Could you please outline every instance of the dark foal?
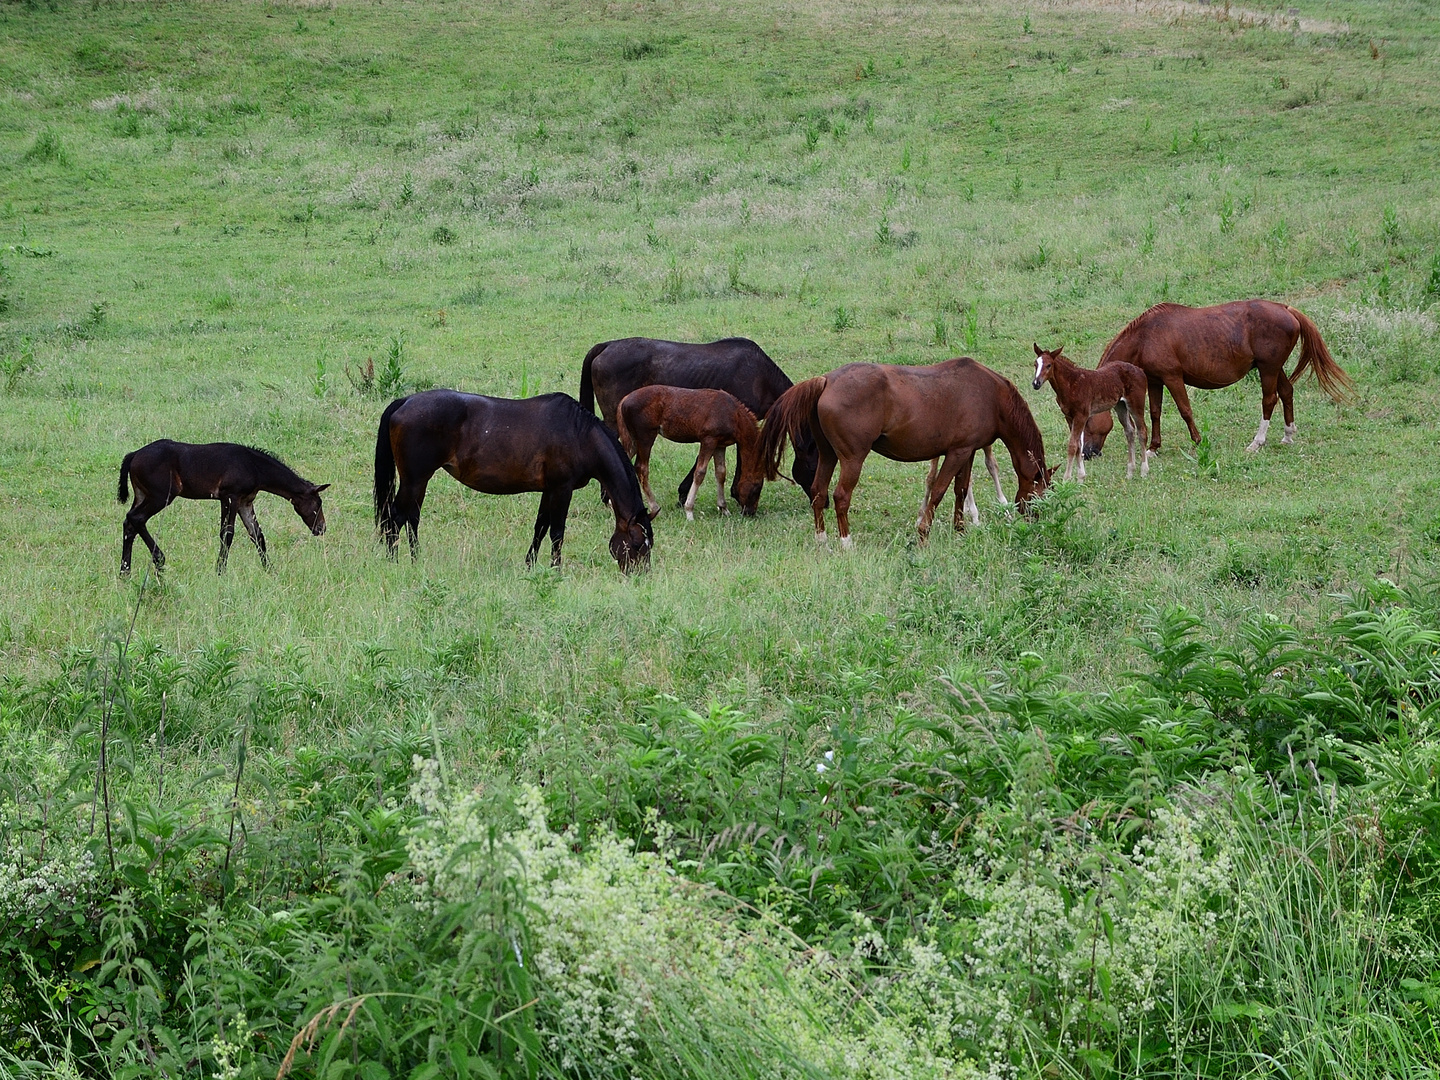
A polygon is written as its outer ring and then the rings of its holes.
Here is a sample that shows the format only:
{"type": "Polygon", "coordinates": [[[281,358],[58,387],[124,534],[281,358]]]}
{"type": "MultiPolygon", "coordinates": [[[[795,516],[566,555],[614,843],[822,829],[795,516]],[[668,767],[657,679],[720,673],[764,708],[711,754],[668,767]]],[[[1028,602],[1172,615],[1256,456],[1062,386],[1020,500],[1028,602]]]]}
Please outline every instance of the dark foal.
{"type": "Polygon", "coordinates": [[[1125,362],[1113,362],[1098,370],[1083,369],[1063,356],[1063,345],[1052,351],[1043,350],[1035,343],[1036,370],[1032,385],[1037,391],[1046,381],[1050,382],[1069,427],[1069,440],[1064,478],[1069,481],[1077,464],[1080,480],[1086,477],[1083,452],[1086,424],[1093,415],[1114,409],[1119,416],[1127,438],[1128,454],[1127,479],[1133,478],[1136,462],[1137,429],[1142,452],[1141,476],[1148,477],[1151,452],[1145,445],[1147,436],[1144,414],[1147,391],[1147,377],[1141,369],[1125,362]]]}
{"type": "Polygon", "coordinates": [[[216,566],[217,574],[224,571],[233,537],[237,513],[257,548],[263,565],[269,567],[265,540],[254,512],[254,499],[261,490],[288,499],[314,535],[322,535],[326,529],[320,494],[331,485],[316,485],[304,479],[276,457],[263,450],[232,443],[189,444],[160,439],[125,456],[121,465],[117,497],[122,504],[129,496],[129,486],[133,485],[135,498],[124,522],[121,575],[130,573],[134,539],[138,535],[148,547],[157,571],[163,569],[166,558],[146,527],[149,520],[177,498],[220,501],[221,505],[220,547],[216,566]]]}
{"type": "Polygon", "coordinates": [[[744,516],[754,516],[765,478],[765,470],[759,454],[760,433],[754,416],[746,406],[726,391],[651,385],[633,391],[622,400],[616,414],[619,439],[626,453],[634,456],[636,470],[653,519],[661,508],[649,485],[649,462],[655,440],[661,436],[676,443],[697,443],[701,446],[684,504],[687,519],[693,520],[695,501],[710,462],[714,460],[717,489],[717,510],[728,515],[725,493],[725,449],[731,445],[737,446],[737,475],[733,492],[744,516]]]}

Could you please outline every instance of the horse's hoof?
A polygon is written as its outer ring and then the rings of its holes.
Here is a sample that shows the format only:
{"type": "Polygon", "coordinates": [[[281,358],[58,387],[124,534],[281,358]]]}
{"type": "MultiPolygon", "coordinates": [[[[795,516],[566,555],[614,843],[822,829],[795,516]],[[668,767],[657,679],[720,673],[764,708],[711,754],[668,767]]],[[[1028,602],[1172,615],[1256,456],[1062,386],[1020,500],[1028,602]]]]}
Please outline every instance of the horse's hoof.
{"type": "Polygon", "coordinates": [[[820,531],[815,534],[815,541],[818,546],[828,546],[828,537],[825,531],[820,531]]]}
{"type": "Polygon", "coordinates": [[[687,521],[694,521],[695,519],[693,511],[687,510],[686,515],[687,521]]]}
{"type": "Polygon", "coordinates": [[[842,550],[849,550],[853,548],[854,544],[852,536],[848,535],[843,535],[840,542],[842,550]]]}

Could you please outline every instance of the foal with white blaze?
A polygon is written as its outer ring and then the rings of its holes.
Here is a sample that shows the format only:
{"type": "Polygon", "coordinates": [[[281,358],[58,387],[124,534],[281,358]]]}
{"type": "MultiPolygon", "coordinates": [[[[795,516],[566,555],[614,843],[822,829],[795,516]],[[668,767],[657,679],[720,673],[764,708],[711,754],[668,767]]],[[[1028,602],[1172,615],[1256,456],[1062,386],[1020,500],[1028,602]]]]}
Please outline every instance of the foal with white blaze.
{"type": "MultiPolygon", "coordinates": [[[[1052,351],[1042,350],[1035,342],[1036,368],[1032,385],[1037,391],[1047,380],[1052,384],[1059,405],[1070,427],[1065,479],[1070,480],[1077,462],[1079,479],[1084,480],[1086,476],[1083,454],[1084,427],[1091,416],[1114,409],[1120,419],[1126,435],[1129,457],[1126,477],[1131,479],[1135,472],[1137,427],[1141,447],[1145,445],[1147,435],[1144,413],[1148,381],[1142,369],[1128,363],[1113,362],[1097,370],[1082,369],[1062,355],[1063,345],[1052,351]]],[[[1148,476],[1150,451],[1145,448],[1141,464],[1141,477],[1148,476]]]]}

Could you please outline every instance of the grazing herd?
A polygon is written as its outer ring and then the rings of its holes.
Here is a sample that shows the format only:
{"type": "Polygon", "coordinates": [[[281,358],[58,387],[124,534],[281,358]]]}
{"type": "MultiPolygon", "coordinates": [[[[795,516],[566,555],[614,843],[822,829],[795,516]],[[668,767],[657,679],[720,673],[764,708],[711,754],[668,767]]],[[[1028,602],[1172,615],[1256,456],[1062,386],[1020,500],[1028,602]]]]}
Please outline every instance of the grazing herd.
{"type": "MultiPolygon", "coordinates": [[[[656,437],[700,446],[696,463],[679,487],[680,502],[691,520],[698,492],[714,464],[718,510],[726,513],[726,448],[737,447],[732,495],[746,516],[754,515],[764,481],[778,479],[787,441],[795,451],[790,479],[810,494],[817,542],[825,543],[831,479],[839,543],[852,546],[848,509],[866,457],[872,452],[900,462],[931,462],[917,527],[923,543],[948,488],[955,487],[955,529],[979,520],[970,477],[976,453],[981,451],[1001,502],[1006,502],[992,444],[1003,443],[1019,483],[1015,503],[1022,509],[1048,487],[1058,466],[1047,468],[1040,430],[1014,383],[968,357],[925,366],[854,363],[795,385],[758,345],[740,337],[699,345],[631,337],[594,345],[582,362],[578,401],[560,392],[515,401],[436,388],[395,400],[382,412],[377,433],[374,480],[375,523],[393,557],[403,530],[417,556],[420,514],[429,480],[441,469],[472,489],[493,494],[542,493],[527,565],[549,535],[552,565],[559,567],[571,496],[594,480],[615,517],[609,552],[623,571],[648,565],[660,503],[650,489],[649,460],[656,437]]],[[[1284,444],[1294,440],[1293,382],[1309,367],[1331,400],[1342,401],[1351,381],[1330,355],[1313,321],[1294,308],[1260,299],[1200,308],[1158,304],[1131,322],[1106,347],[1097,370],[1080,369],[1057,349],[1035,348],[1034,390],[1050,382],[1069,427],[1065,477],[1085,479],[1085,459],[1099,454],[1117,415],[1127,438],[1129,479],[1139,459],[1142,478],[1160,444],[1161,394],[1168,389],[1196,443],[1200,438],[1185,387],[1224,388],[1257,369],[1262,387],[1262,420],[1248,451],[1264,446],[1275,402],[1284,403],[1284,444]],[[1299,341],[1301,358],[1288,378],[1283,367],[1299,341]]],[[[145,541],[158,572],[166,561],[146,522],[177,498],[218,500],[222,506],[217,573],[224,570],[238,515],[266,564],[265,541],[253,509],[261,490],[287,498],[315,536],[326,530],[320,495],[329,485],[313,485],[266,451],[231,443],[192,445],[162,439],[124,456],[117,498],[135,497],[124,523],[121,574],[129,573],[135,536],[145,541]]]]}

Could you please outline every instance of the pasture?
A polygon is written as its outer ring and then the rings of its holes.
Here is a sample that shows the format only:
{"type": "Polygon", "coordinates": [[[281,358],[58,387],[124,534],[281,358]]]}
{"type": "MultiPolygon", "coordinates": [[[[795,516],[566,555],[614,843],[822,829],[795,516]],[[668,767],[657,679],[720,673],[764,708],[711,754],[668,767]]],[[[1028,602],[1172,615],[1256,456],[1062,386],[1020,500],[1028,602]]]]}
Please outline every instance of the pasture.
{"type": "Polygon", "coordinates": [[[1160,1],[953,5],[425,2],[80,4],[0,3],[0,1072],[28,1075],[303,1076],[1430,1076],[1440,1063],[1435,797],[1438,478],[1440,22],[1415,0],[1307,0],[1279,9],[1160,1]],[[650,572],[622,577],[605,547],[614,521],[593,486],[575,494],[561,572],[524,566],[538,497],[477,495],[438,475],[425,502],[418,561],[385,559],[370,505],[377,420],[392,397],[431,386],[516,398],[576,388],[585,351],[612,337],[754,338],[795,381],[859,360],[922,364],[968,354],[1016,382],[1060,465],[1068,432],[1049,385],[1033,391],[1034,341],[1092,367],[1112,335],[1152,303],[1209,304],[1253,295],[1302,308],[1356,384],[1354,401],[1334,406],[1308,374],[1296,385],[1297,443],[1245,453],[1259,420],[1259,381],[1190,394],[1206,440],[1193,447],[1168,396],[1150,477],[1127,480],[1118,428],[1082,485],[1060,485],[1027,518],[1005,513],[977,467],[981,526],[954,535],[948,498],[924,547],[913,529],[927,465],[868,459],[851,511],[855,549],[817,551],[804,495],[784,481],[766,484],[755,519],[716,516],[711,479],[689,523],[673,497],[694,449],[656,443],[650,482],[662,502],[650,572]],[[120,458],[160,437],[264,446],[326,490],[323,538],[273,496],[255,503],[271,549],[267,572],[243,535],[217,577],[218,505],[179,501],[150,523],[169,565],[120,579],[120,458]]]}

